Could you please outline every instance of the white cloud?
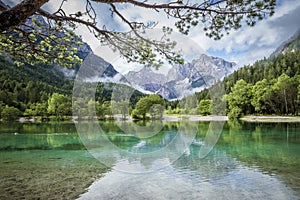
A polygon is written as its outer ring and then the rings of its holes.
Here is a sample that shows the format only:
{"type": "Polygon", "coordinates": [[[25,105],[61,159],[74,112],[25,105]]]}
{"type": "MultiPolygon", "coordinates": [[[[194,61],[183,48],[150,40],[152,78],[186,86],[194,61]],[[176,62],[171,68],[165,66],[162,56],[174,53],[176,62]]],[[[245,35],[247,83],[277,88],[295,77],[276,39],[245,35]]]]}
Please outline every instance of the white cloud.
{"type": "Polygon", "coordinates": [[[275,15],[265,20],[258,22],[256,26],[252,27],[246,26],[237,31],[232,32],[230,35],[226,36],[220,40],[216,41],[204,38],[203,35],[199,35],[193,34],[196,39],[204,45],[204,49],[210,53],[218,55],[226,59],[231,60],[237,61],[241,65],[253,63],[255,61],[264,57],[268,57],[282,42],[286,40],[294,34],[300,27],[299,19],[300,17],[300,1],[292,0],[290,1],[284,1],[276,10],[275,15]]]}

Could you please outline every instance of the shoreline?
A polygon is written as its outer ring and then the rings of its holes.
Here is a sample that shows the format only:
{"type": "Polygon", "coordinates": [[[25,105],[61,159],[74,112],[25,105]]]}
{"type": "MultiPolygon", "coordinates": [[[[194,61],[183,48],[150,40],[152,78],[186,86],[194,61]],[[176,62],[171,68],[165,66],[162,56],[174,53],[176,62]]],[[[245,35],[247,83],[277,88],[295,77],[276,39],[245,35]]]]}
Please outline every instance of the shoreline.
{"type": "MultiPolygon", "coordinates": [[[[188,120],[189,121],[228,121],[228,117],[226,116],[220,116],[212,115],[208,116],[194,115],[164,115],[161,120],[157,120],[159,121],[172,122],[188,120]]],[[[51,120],[51,119],[44,121],[40,121],[36,119],[39,117],[29,117],[31,118],[25,117],[20,117],[20,118],[16,120],[16,122],[25,123],[29,122],[33,123],[38,122],[43,122],[60,121],[58,120],[51,120]]],[[[131,116],[127,116],[125,120],[120,117],[122,116],[115,116],[113,120],[113,121],[118,122],[131,122],[135,121],[131,116]]],[[[68,116],[66,119],[68,120],[60,120],[63,122],[78,122],[78,117],[74,116],[68,116]]],[[[104,119],[100,119],[98,120],[95,116],[93,119],[86,117],[88,118],[82,118],[87,121],[91,120],[100,121],[109,121],[109,119],[103,120],[104,119]]],[[[149,121],[151,120],[150,118],[149,121]]]]}
{"type": "Polygon", "coordinates": [[[186,115],[170,116],[166,115],[168,116],[163,116],[162,122],[163,121],[171,122],[174,121],[181,121],[185,120],[192,121],[228,121],[228,117],[226,116],[218,116],[212,115],[208,116],[192,115],[186,115]]]}
{"type": "MultiPolygon", "coordinates": [[[[195,122],[198,121],[202,121],[206,122],[211,121],[229,121],[228,116],[220,116],[212,115],[208,116],[194,115],[165,115],[161,120],[161,121],[170,122],[182,121],[186,120],[195,122]]],[[[267,116],[261,115],[263,116],[248,115],[250,116],[245,116],[239,119],[239,120],[247,122],[279,122],[300,122],[300,116],[267,116]]],[[[29,122],[33,123],[38,122],[44,122],[42,121],[36,120],[37,117],[25,118],[27,117],[20,117],[16,122],[24,123],[29,122]]],[[[124,120],[119,116],[115,116],[113,120],[113,121],[118,122],[133,122],[134,120],[131,116],[127,116],[126,120],[124,120]]],[[[67,121],[66,119],[61,121],[70,122],[78,122],[78,118],[73,116],[69,116],[67,121]]],[[[109,121],[109,119],[105,119],[107,120],[98,120],[99,121],[109,121]]],[[[85,120],[89,121],[88,117],[85,120]]],[[[47,121],[51,123],[52,120],[47,121]]],[[[95,121],[98,119],[94,118],[95,121]]],[[[54,120],[52,121],[56,121],[58,120],[54,120]]]]}
{"type": "Polygon", "coordinates": [[[241,118],[240,119],[240,120],[248,122],[279,122],[300,122],[300,117],[298,116],[245,116],[241,118]]]}

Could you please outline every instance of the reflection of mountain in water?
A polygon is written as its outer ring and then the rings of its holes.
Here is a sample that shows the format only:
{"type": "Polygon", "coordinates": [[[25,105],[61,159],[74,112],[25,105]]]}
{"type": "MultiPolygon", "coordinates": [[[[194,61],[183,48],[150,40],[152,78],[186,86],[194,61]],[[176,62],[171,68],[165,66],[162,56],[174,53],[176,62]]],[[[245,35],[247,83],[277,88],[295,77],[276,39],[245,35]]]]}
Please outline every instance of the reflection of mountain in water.
{"type": "Polygon", "coordinates": [[[189,153],[184,154],[177,160],[173,164],[174,168],[181,171],[185,172],[189,171],[189,176],[197,176],[201,177],[201,181],[206,180],[211,180],[220,178],[228,175],[228,173],[236,168],[237,162],[233,158],[229,156],[223,151],[219,151],[215,149],[206,157],[203,159],[199,159],[199,152],[201,147],[193,145],[189,148],[189,153]]]}

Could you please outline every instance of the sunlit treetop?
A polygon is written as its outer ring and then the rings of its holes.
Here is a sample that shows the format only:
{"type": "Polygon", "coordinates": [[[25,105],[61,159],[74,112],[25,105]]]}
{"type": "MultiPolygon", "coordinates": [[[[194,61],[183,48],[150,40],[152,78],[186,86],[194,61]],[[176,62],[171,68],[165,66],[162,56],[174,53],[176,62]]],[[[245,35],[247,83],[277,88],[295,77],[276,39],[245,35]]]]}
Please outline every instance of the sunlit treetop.
{"type": "Polygon", "coordinates": [[[15,59],[17,63],[28,63],[32,64],[37,63],[55,63],[69,67],[74,63],[82,62],[76,55],[77,48],[81,41],[74,33],[79,25],[86,26],[93,35],[98,39],[100,44],[104,46],[109,46],[112,50],[117,51],[129,62],[137,62],[146,66],[160,66],[165,58],[170,63],[183,63],[183,60],[179,52],[174,51],[176,42],[168,39],[168,35],[175,29],[182,33],[187,35],[192,27],[199,28],[199,31],[204,31],[208,37],[218,40],[222,38],[225,34],[229,34],[231,30],[239,29],[243,25],[254,26],[258,20],[262,20],[274,14],[274,10],[276,5],[276,0],[206,0],[198,2],[183,0],[164,2],[153,0],[149,1],[127,0],[84,0],[85,4],[85,10],[72,13],[68,13],[64,8],[74,5],[78,2],[62,0],[58,10],[51,12],[41,7],[47,4],[49,0],[23,0],[22,2],[10,8],[0,3],[0,51],[10,55],[15,59]],[[127,19],[121,8],[123,6],[133,6],[151,10],[153,12],[163,12],[166,18],[172,18],[176,21],[173,27],[163,27],[164,36],[158,40],[145,37],[143,33],[149,29],[153,29],[159,22],[149,23],[150,18],[146,21],[131,21],[127,19]],[[129,29],[126,31],[117,31],[106,26],[97,24],[98,21],[97,8],[102,5],[109,6],[111,17],[119,18],[129,29]],[[43,16],[47,23],[40,24],[35,16],[43,16]]]}

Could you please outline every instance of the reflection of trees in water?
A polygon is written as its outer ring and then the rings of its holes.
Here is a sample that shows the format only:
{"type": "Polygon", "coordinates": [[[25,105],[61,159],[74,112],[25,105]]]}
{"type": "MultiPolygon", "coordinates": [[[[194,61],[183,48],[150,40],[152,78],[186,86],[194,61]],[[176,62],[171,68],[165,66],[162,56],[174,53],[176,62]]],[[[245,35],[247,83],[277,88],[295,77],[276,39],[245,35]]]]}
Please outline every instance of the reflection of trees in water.
{"type": "Polygon", "coordinates": [[[27,150],[34,149],[39,150],[52,149],[75,150],[85,149],[76,133],[75,125],[71,123],[17,123],[13,123],[14,127],[6,124],[1,124],[0,128],[1,132],[7,134],[1,134],[0,149],[5,150],[27,150]]]}
{"type": "Polygon", "coordinates": [[[44,133],[42,134],[62,133],[76,133],[76,129],[74,123],[68,122],[57,122],[29,123],[9,122],[1,122],[0,125],[0,133],[26,133],[31,134],[36,133],[34,134],[39,134],[44,133]]]}
{"type": "Polygon", "coordinates": [[[21,134],[17,135],[1,135],[0,145],[0,149],[3,150],[34,150],[32,149],[41,150],[53,149],[72,150],[77,150],[84,149],[84,147],[80,141],[80,140],[76,134],[21,134]]]}
{"type": "Polygon", "coordinates": [[[300,164],[299,150],[300,137],[299,133],[300,129],[300,123],[245,123],[237,127],[231,124],[228,131],[223,131],[219,143],[225,150],[229,154],[234,157],[247,166],[258,168],[263,171],[271,175],[278,175],[288,184],[300,194],[299,170],[300,164]]]}

